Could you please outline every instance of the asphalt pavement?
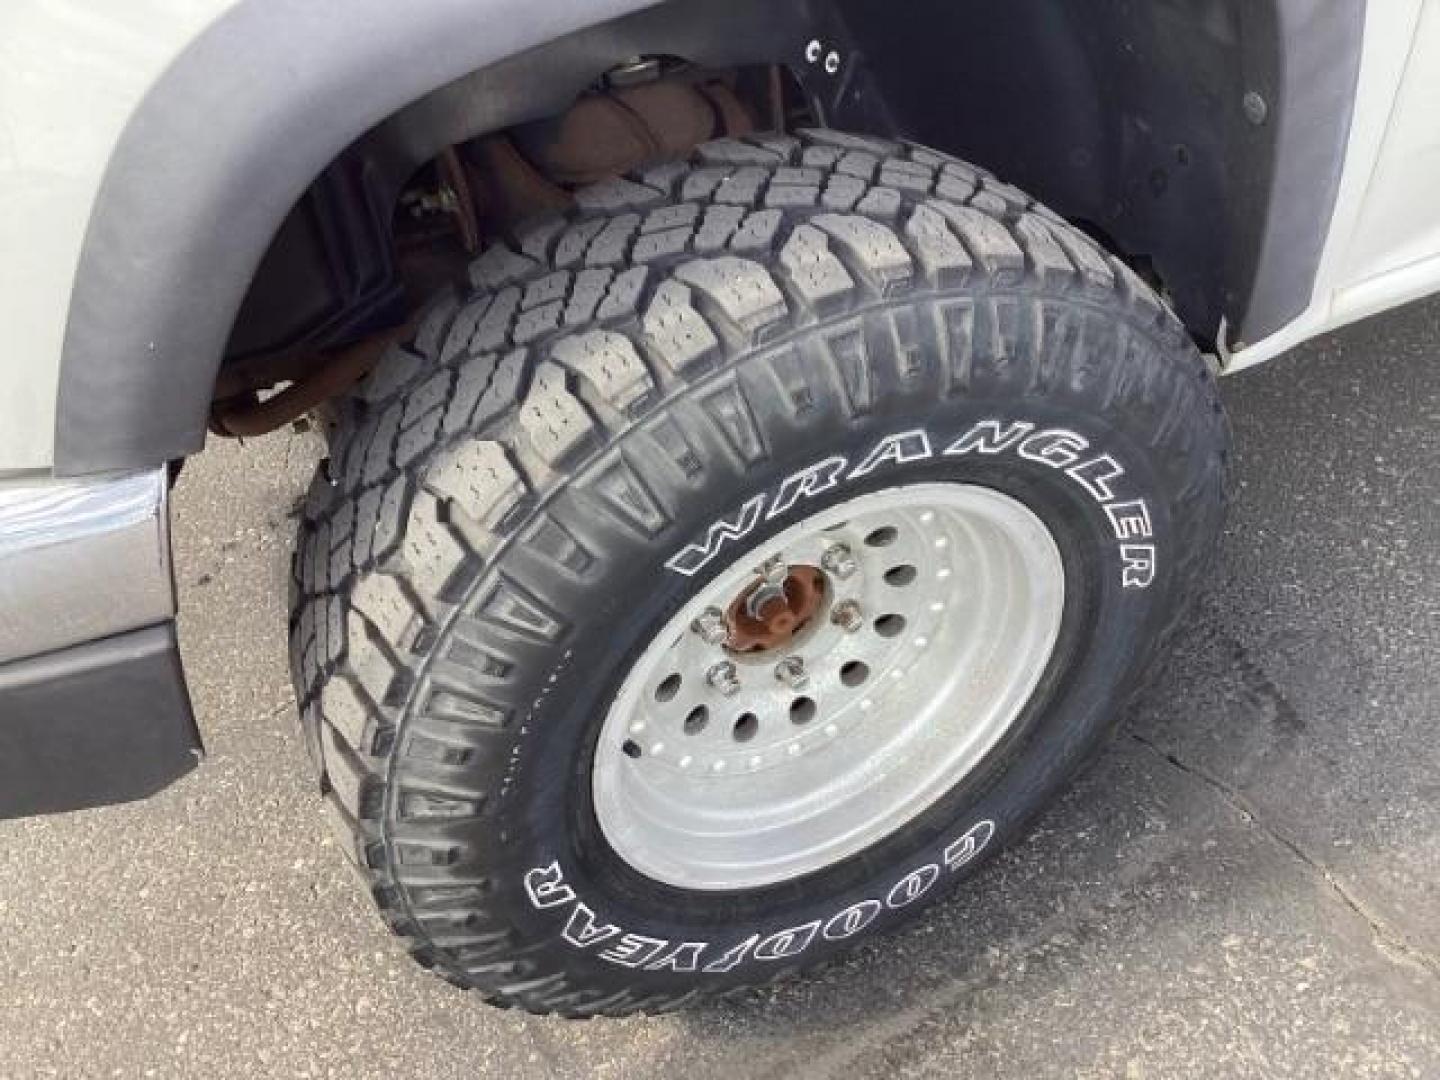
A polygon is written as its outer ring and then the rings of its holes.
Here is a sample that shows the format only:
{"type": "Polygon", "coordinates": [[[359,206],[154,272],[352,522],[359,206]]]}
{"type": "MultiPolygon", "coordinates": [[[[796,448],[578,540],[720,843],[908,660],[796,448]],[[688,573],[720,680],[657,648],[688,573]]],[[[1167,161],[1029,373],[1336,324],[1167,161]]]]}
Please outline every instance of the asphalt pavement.
{"type": "Polygon", "coordinates": [[[1235,504],[1218,573],[1114,745],[1024,841],[911,928],[814,977],[671,1017],[575,1023],[496,1011],[415,968],[380,927],[326,832],[297,733],[285,664],[285,582],[293,509],[320,450],[315,436],[287,433],[241,444],[217,441],[186,468],[173,501],[183,647],[209,758],[198,772],[146,803],[0,826],[0,1077],[658,1077],[808,1080],[829,1077],[1440,1077],[1440,385],[1440,303],[1428,303],[1329,336],[1224,384],[1238,439],[1235,504]]]}

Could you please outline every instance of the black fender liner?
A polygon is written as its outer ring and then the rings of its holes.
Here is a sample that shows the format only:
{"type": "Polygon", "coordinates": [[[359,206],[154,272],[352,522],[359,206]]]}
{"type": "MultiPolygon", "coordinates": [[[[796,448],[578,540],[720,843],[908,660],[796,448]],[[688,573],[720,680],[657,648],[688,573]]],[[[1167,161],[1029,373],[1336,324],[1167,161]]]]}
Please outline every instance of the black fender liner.
{"type": "Polygon", "coordinates": [[[1223,317],[1230,339],[1261,340],[1300,314],[1309,302],[1339,187],[1358,77],[1367,0],[1015,0],[909,0],[903,20],[894,7],[860,0],[848,5],[851,32],[865,45],[888,104],[909,137],[981,164],[1071,219],[1096,227],[1117,250],[1151,260],[1169,300],[1193,334],[1207,344],[1218,340],[1223,317]]]}

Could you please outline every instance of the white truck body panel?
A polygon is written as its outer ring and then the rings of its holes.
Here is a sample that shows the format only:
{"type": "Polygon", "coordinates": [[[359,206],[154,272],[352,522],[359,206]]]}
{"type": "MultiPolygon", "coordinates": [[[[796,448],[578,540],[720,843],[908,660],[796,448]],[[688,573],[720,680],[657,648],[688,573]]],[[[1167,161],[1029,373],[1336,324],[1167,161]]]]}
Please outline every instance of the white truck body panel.
{"type": "Polygon", "coordinates": [[[1367,9],[1360,75],[1342,179],[1310,306],[1299,318],[1265,340],[1236,348],[1227,370],[1235,371],[1275,357],[1314,335],[1440,290],[1440,147],[1440,0],[1372,0],[1367,9]]]}
{"type": "Polygon", "coordinates": [[[0,325],[6,328],[5,348],[0,351],[0,472],[48,469],[52,462],[59,366],[72,285],[90,212],[113,149],[131,113],[163,70],[205,27],[233,4],[232,0],[7,0],[0,4],[0,325]]]}

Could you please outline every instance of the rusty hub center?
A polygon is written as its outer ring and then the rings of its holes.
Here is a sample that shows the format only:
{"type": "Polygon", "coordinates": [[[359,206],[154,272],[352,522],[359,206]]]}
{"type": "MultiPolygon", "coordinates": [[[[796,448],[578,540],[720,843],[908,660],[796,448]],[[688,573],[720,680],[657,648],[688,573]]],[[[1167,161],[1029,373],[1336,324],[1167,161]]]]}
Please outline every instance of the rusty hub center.
{"type": "Polygon", "coordinates": [[[727,644],[732,651],[748,653],[783,647],[809,623],[823,602],[825,593],[825,573],[817,567],[805,565],[790,566],[782,582],[773,584],[762,579],[751,584],[731,604],[724,615],[729,633],[727,644]]]}

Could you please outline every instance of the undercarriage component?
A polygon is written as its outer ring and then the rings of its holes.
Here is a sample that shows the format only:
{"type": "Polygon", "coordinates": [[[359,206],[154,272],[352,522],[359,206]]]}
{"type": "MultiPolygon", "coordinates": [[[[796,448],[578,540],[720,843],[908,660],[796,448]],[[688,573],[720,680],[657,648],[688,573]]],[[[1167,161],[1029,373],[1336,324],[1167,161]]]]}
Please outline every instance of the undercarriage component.
{"type": "MultiPolygon", "coordinates": [[[[625,82],[583,96],[560,117],[446,149],[401,198],[394,240],[380,233],[378,219],[365,217],[364,172],[351,159],[337,163],[335,177],[312,192],[306,217],[318,220],[348,213],[351,228],[369,237],[369,248],[386,256],[362,277],[394,280],[387,285],[352,289],[338,302],[347,313],[340,319],[321,301],[311,306],[323,313],[315,326],[291,335],[282,348],[238,356],[220,370],[212,403],[210,429],[221,436],[255,436],[281,428],[351,386],[371,368],[386,344],[402,334],[409,307],[399,297],[431,293],[437,282],[461,277],[466,256],[478,251],[486,235],[506,232],[525,219],[572,206],[571,188],[664,161],[686,157],[701,141],[753,131],[751,110],[732,89],[729,77],[686,69],[668,72],[658,63],[629,67],[625,82]],[[354,338],[362,325],[370,332],[354,338]]],[[[285,245],[286,255],[299,265],[282,280],[289,288],[306,289],[307,260],[297,239],[285,245]]],[[[352,259],[349,251],[322,243],[310,249],[308,263],[334,264],[352,259]]],[[[315,282],[325,278],[320,267],[308,266],[315,282]]],[[[242,334],[231,344],[243,352],[248,342],[242,334]]],[[[336,241],[330,230],[317,229],[318,237],[336,241]]],[[[264,294],[255,294],[252,306],[267,302],[264,294]]]]}
{"type": "MultiPolygon", "coordinates": [[[[253,389],[216,401],[212,407],[211,430],[218,435],[241,437],[265,434],[297,420],[329,399],[346,391],[371,370],[386,347],[407,331],[408,325],[396,330],[364,339],[316,359],[303,357],[291,363],[313,365],[313,371],[291,382],[285,389],[263,398],[253,389]]],[[[281,366],[277,364],[269,369],[273,380],[268,386],[285,379],[281,366]]]]}
{"type": "Polygon", "coordinates": [[[687,75],[683,72],[651,82],[626,86],[583,97],[558,119],[518,127],[511,132],[518,148],[540,173],[560,185],[579,185],[597,182],[644,166],[684,158],[700,143],[717,137],[747,135],[755,126],[750,112],[726,81],[712,75],[687,75]]]}

